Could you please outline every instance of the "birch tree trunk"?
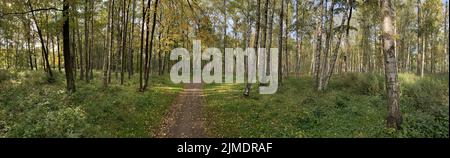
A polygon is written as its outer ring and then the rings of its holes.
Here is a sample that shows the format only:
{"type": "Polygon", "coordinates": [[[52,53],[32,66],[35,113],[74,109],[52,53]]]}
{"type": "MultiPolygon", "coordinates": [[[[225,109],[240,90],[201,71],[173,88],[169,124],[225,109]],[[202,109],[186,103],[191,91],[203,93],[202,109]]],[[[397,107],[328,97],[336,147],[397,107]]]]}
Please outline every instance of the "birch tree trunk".
{"type": "Polygon", "coordinates": [[[393,21],[392,14],[392,5],[391,0],[382,0],[382,29],[383,47],[383,51],[385,59],[385,75],[387,95],[388,104],[388,108],[387,127],[392,128],[399,129],[401,125],[402,121],[402,115],[400,110],[399,101],[399,86],[397,70],[397,62],[395,50],[394,31],[393,21]]]}
{"type": "Polygon", "coordinates": [[[322,33],[323,15],[323,5],[324,1],[322,0],[320,0],[320,2],[318,8],[317,8],[319,16],[319,19],[316,25],[316,46],[314,54],[314,76],[316,87],[322,86],[320,84],[320,76],[319,78],[320,72],[320,66],[322,47],[322,33]]]}

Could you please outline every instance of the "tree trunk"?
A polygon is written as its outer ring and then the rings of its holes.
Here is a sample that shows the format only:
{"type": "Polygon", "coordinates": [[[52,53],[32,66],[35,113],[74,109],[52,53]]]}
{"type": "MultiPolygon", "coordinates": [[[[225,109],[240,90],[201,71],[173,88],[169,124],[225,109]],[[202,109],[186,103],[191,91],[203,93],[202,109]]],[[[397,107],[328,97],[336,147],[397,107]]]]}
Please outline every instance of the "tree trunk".
{"type": "Polygon", "coordinates": [[[417,21],[418,25],[418,29],[417,38],[418,38],[417,43],[417,59],[416,57],[417,63],[417,75],[423,77],[423,64],[424,58],[423,60],[422,42],[421,38],[422,38],[421,23],[421,4],[420,0],[417,0],[417,7],[418,17],[417,21]]]}
{"type": "Polygon", "coordinates": [[[297,48],[296,55],[296,60],[295,69],[296,77],[299,78],[300,78],[300,73],[301,55],[301,51],[302,45],[301,47],[302,36],[300,32],[301,30],[300,22],[301,18],[300,11],[301,13],[300,8],[302,4],[302,1],[300,0],[296,0],[296,50],[297,48]]]}
{"type": "Polygon", "coordinates": [[[69,19],[70,19],[69,15],[69,11],[70,7],[69,8],[69,3],[64,0],[63,9],[64,24],[63,25],[63,42],[64,64],[66,77],[67,89],[68,93],[72,93],[75,92],[75,82],[73,74],[73,67],[71,55],[70,50],[70,26],[69,19]]]}
{"type": "Polygon", "coordinates": [[[285,48],[284,46],[285,52],[285,73],[286,79],[289,75],[290,70],[289,67],[289,51],[288,47],[290,30],[290,17],[291,19],[289,12],[289,4],[290,0],[286,1],[286,15],[285,22],[286,20],[285,33],[284,31],[285,35],[285,48]]]}
{"type": "MultiPolygon", "coordinates": [[[[223,10],[224,8],[223,12],[224,16],[223,26],[224,24],[223,29],[223,51],[225,54],[225,49],[227,46],[227,30],[226,32],[227,28],[227,5],[226,1],[228,0],[223,0],[223,10]]],[[[224,58],[223,60],[225,60],[224,58]]]]}
{"type": "Polygon", "coordinates": [[[123,8],[124,6],[122,13],[123,25],[123,29],[122,34],[123,32],[122,39],[122,46],[121,63],[121,85],[123,85],[124,81],[124,72],[126,64],[124,63],[126,62],[125,58],[125,54],[129,54],[127,52],[126,44],[127,40],[128,20],[128,17],[129,3],[126,3],[126,0],[123,0],[123,8]]]}
{"type": "Polygon", "coordinates": [[[45,46],[44,40],[43,38],[41,29],[40,29],[35,16],[34,10],[30,1],[28,1],[28,4],[32,14],[32,17],[36,27],[40,41],[42,49],[43,56],[45,64],[45,66],[48,68],[44,70],[46,70],[49,76],[48,77],[48,82],[53,82],[54,78],[53,77],[52,69],[51,71],[50,66],[48,58],[48,54],[47,50],[45,46]]]}
{"type": "MultiPolygon", "coordinates": [[[[79,49],[78,48],[79,52],[78,50],[79,57],[80,63],[79,61],[80,73],[80,80],[84,80],[84,67],[83,60],[84,62],[83,53],[84,53],[83,48],[82,41],[81,37],[80,30],[78,23],[76,23],[77,25],[77,38],[79,49]]],[[[75,21],[78,21],[78,18],[75,18],[75,21]]]]}
{"type": "Polygon", "coordinates": [[[107,54],[104,58],[103,69],[103,86],[106,87],[107,87],[109,83],[108,80],[110,68],[111,56],[112,49],[113,43],[113,30],[112,28],[113,26],[111,21],[114,13],[113,10],[114,4],[114,0],[110,0],[108,3],[108,18],[106,38],[107,42],[107,54]]]}
{"type": "MultiPolygon", "coordinates": [[[[73,75],[75,79],[77,75],[77,69],[76,71],[78,64],[76,59],[77,53],[76,40],[75,34],[76,36],[75,30],[72,26],[71,30],[72,32],[71,36],[73,37],[70,39],[71,47],[71,52],[72,52],[74,53],[71,53],[73,66],[72,69],[73,67],[73,75]]],[[[73,18],[72,20],[71,18],[72,22],[74,22],[73,18]]],[[[61,58],[60,59],[61,61],[61,58]]]]}
{"type": "Polygon", "coordinates": [[[328,11],[328,16],[329,24],[326,36],[326,41],[325,46],[323,63],[322,68],[322,72],[319,79],[319,83],[318,90],[321,91],[325,89],[327,80],[327,76],[330,70],[330,66],[328,62],[329,60],[329,53],[332,46],[331,44],[333,40],[333,28],[334,22],[333,18],[335,2],[334,0],[331,0],[331,4],[330,11],[328,11]]]}
{"type": "Polygon", "coordinates": [[[383,51],[385,59],[385,75],[387,95],[388,104],[388,108],[387,127],[390,128],[400,129],[402,121],[402,115],[400,110],[399,101],[399,87],[397,69],[397,60],[395,54],[394,28],[393,23],[392,12],[392,5],[391,0],[382,0],[382,29],[383,47],[383,51]]]}
{"type": "Polygon", "coordinates": [[[57,45],[57,49],[58,63],[58,71],[61,72],[61,57],[60,53],[61,55],[60,50],[60,45],[59,34],[56,35],[57,45]]]}
{"type": "MultiPolygon", "coordinates": [[[[162,30],[159,30],[158,41],[158,75],[161,75],[162,73],[162,61],[163,61],[162,59],[161,46],[162,30]]],[[[160,18],[161,20],[161,15],[163,14],[160,14],[160,18]]],[[[159,26],[158,28],[160,28],[159,26]]]]}
{"type": "MultiPolygon", "coordinates": [[[[29,61],[30,70],[33,70],[33,61],[32,57],[31,44],[31,36],[30,38],[31,29],[28,33],[27,37],[26,35],[27,39],[27,49],[29,61]]],[[[1,46],[0,49],[1,51],[1,46]]]]}
{"type": "Polygon", "coordinates": [[[449,54],[450,48],[448,43],[449,41],[448,37],[449,31],[448,33],[449,28],[448,27],[449,17],[448,12],[449,14],[448,0],[445,4],[445,10],[444,19],[445,17],[444,24],[444,38],[445,36],[444,45],[444,52],[445,57],[444,58],[445,62],[444,67],[445,67],[444,71],[448,72],[450,70],[448,69],[450,65],[449,64],[449,54]]]}
{"type": "Polygon", "coordinates": [[[270,52],[272,45],[273,29],[274,17],[275,9],[277,0],[274,0],[273,3],[270,3],[269,1],[269,6],[271,7],[270,14],[269,28],[268,33],[268,43],[266,45],[266,51],[268,55],[267,58],[266,66],[266,70],[267,74],[270,74],[270,60],[271,60],[270,56],[271,50],[270,52]]]}
{"type": "Polygon", "coordinates": [[[283,26],[284,6],[285,0],[281,0],[280,20],[280,25],[279,30],[280,28],[279,35],[279,41],[278,50],[279,48],[278,63],[279,61],[278,66],[279,70],[278,75],[278,82],[281,87],[283,76],[282,78],[283,72],[282,56],[283,48],[283,26]]]}
{"type": "MultiPolygon", "coordinates": [[[[145,75],[144,79],[145,79],[144,85],[142,91],[145,91],[148,85],[149,73],[152,57],[153,45],[154,35],[156,23],[157,14],[158,4],[159,0],[156,0],[154,5],[153,20],[150,37],[148,35],[148,31],[150,30],[147,30],[147,40],[146,38],[147,42],[149,37],[150,38],[150,42],[149,47],[150,47],[149,49],[150,53],[149,54],[147,49],[146,52],[147,53],[145,63],[146,61],[145,75]]],[[[149,22],[149,19],[146,21],[149,22]]],[[[148,47],[146,44],[146,48],[148,47]]],[[[151,6],[147,7],[150,8],[150,7],[151,6]]],[[[149,29],[148,26],[147,29],[149,29]]],[[[147,24],[149,24],[148,22],[147,24]]]]}
{"type": "MultiPolygon", "coordinates": [[[[89,39],[89,6],[88,6],[90,1],[89,0],[85,0],[84,17],[84,37],[85,53],[84,58],[85,56],[84,62],[85,60],[85,65],[79,65],[85,68],[83,73],[84,73],[86,81],[89,82],[89,78],[88,76],[89,70],[88,66],[89,60],[89,49],[90,51],[89,41],[90,37],[89,39]]],[[[80,75],[80,80],[84,80],[83,79],[80,75]]]]}
{"type": "Polygon", "coordinates": [[[33,50],[34,62],[35,70],[38,70],[37,57],[35,47],[35,35],[36,34],[32,33],[32,46],[33,50]]]}
{"type": "MultiPolygon", "coordinates": [[[[268,20],[269,0],[267,0],[265,1],[264,10],[264,17],[262,25],[262,30],[261,34],[262,38],[261,43],[261,47],[259,48],[265,48],[265,50],[269,50],[271,49],[266,47],[267,39],[267,32],[268,20]]],[[[262,68],[267,70],[269,66],[269,64],[267,62],[270,60],[267,60],[267,55],[265,57],[261,57],[262,60],[265,61],[263,66],[264,67],[262,68]]],[[[260,77],[266,82],[266,76],[264,75],[260,77]]],[[[267,52],[269,51],[264,52],[267,54],[267,52]]],[[[269,73],[268,71],[265,73],[269,73]]],[[[268,47],[270,47],[269,45],[268,47]]],[[[269,54],[270,56],[270,53],[269,54]]]]}
{"type": "Polygon", "coordinates": [[[93,50],[95,46],[94,25],[94,21],[95,5],[95,1],[91,1],[90,16],[90,35],[91,33],[89,52],[88,65],[89,81],[93,79],[93,50]]]}
{"type": "Polygon", "coordinates": [[[55,50],[54,37],[52,36],[49,38],[51,39],[52,53],[52,65],[53,69],[56,68],[56,57],[55,50]]]}
{"type": "MultiPolygon", "coordinates": [[[[255,41],[254,47],[255,51],[258,51],[259,38],[260,28],[261,15],[260,8],[261,8],[260,3],[261,0],[257,0],[257,12],[256,29],[255,38],[254,43],[255,41]]],[[[243,95],[245,96],[249,96],[250,95],[251,85],[252,87],[250,76],[248,76],[248,82],[245,87],[243,95]]]]}
{"type": "Polygon", "coordinates": [[[349,11],[350,9],[348,16],[347,22],[346,37],[345,42],[346,50],[345,52],[343,64],[344,64],[344,72],[348,72],[349,66],[349,59],[352,49],[351,50],[350,39],[350,27],[353,9],[353,1],[355,0],[349,0],[349,11]]]}
{"type": "Polygon", "coordinates": [[[323,16],[323,0],[320,0],[319,6],[318,7],[319,19],[316,25],[317,30],[316,31],[316,49],[314,55],[314,76],[316,87],[320,87],[321,86],[320,83],[320,66],[322,47],[322,34],[323,16]]]}
{"type": "Polygon", "coordinates": [[[449,19],[449,9],[448,0],[445,5],[445,10],[444,19],[445,17],[444,24],[444,38],[445,36],[444,44],[444,52],[445,57],[444,57],[445,62],[444,67],[445,67],[444,71],[448,72],[449,70],[449,53],[450,49],[449,44],[449,25],[448,27],[449,19]]]}
{"type": "MultiPolygon", "coordinates": [[[[324,88],[322,89],[326,90],[329,82],[334,72],[334,70],[339,53],[339,50],[340,48],[343,35],[343,31],[341,29],[341,32],[339,34],[338,39],[336,43],[336,45],[333,51],[333,55],[331,60],[331,64],[329,70],[327,71],[328,73],[324,79],[325,79],[324,84],[324,88]]],[[[344,15],[342,19],[341,24],[340,26],[344,26],[346,18],[347,19],[348,14],[344,13],[344,15]]]]}
{"type": "MultiPolygon", "coordinates": [[[[143,16],[141,26],[141,33],[140,46],[140,50],[139,67],[139,90],[142,91],[143,91],[143,69],[144,47],[144,29],[146,18],[146,9],[145,5],[144,0],[142,0],[142,12],[143,16]]],[[[148,4],[149,3],[152,1],[148,0],[148,4]]]]}
{"type": "Polygon", "coordinates": [[[134,30],[135,24],[136,4],[136,0],[133,0],[132,13],[131,27],[130,40],[129,52],[128,61],[128,78],[131,79],[132,74],[133,76],[134,70],[133,58],[134,54],[134,30]]]}

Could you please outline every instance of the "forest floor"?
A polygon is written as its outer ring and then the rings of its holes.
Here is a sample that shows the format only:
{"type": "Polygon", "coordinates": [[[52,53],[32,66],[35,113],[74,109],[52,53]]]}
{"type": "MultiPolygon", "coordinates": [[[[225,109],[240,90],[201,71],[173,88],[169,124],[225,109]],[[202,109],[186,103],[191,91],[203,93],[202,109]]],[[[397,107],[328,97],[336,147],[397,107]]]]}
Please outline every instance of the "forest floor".
{"type": "Polygon", "coordinates": [[[232,138],[309,138],[348,137],[352,138],[395,137],[443,137],[448,138],[449,117],[448,74],[427,75],[424,79],[412,74],[403,73],[399,75],[401,93],[400,104],[404,119],[402,129],[397,132],[386,128],[387,106],[385,94],[384,77],[380,74],[370,74],[350,73],[333,76],[327,91],[317,92],[314,87],[314,80],[309,76],[303,76],[299,78],[291,77],[283,79],[283,85],[279,87],[277,93],[270,95],[259,95],[257,84],[253,86],[249,97],[242,96],[245,84],[211,84],[205,85],[204,92],[207,102],[204,107],[204,112],[206,119],[207,137],[232,138]]]}
{"type": "Polygon", "coordinates": [[[175,99],[183,89],[183,85],[179,84],[173,84],[170,80],[168,75],[164,76],[152,75],[150,80],[148,90],[144,92],[138,92],[139,76],[135,75],[130,79],[125,80],[124,84],[120,85],[118,78],[113,74],[111,83],[108,88],[102,88],[101,72],[94,72],[94,80],[88,83],[85,81],[76,80],[77,91],[69,96],[65,91],[65,82],[63,73],[55,72],[55,83],[47,83],[45,73],[33,71],[9,72],[0,70],[0,137],[103,137],[112,138],[121,137],[136,137],[140,138],[155,137],[158,132],[163,119],[175,99]]]}
{"type": "Polygon", "coordinates": [[[147,92],[138,92],[139,79],[137,74],[121,86],[115,74],[108,89],[101,86],[101,72],[96,72],[91,82],[76,80],[77,91],[69,96],[65,91],[64,73],[55,72],[55,83],[47,83],[44,72],[0,70],[0,137],[149,137],[172,138],[198,138],[202,137],[223,138],[288,138],[305,137],[309,138],[338,137],[430,137],[449,138],[449,73],[443,74],[427,75],[421,78],[413,74],[404,73],[399,75],[401,96],[400,105],[404,120],[401,130],[395,131],[385,128],[385,121],[387,114],[384,79],[381,74],[348,73],[334,76],[325,92],[317,92],[313,86],[314,80],[309,76],[285,78],[275,95],[259,95],[257,84],[253,84],[250,96],[245,98],[242,94],[245,84],[173,84],[167,76],[152,75],[147,92]]]}
{"type": "Polygon", "coordinates": [[[203,116],[203,106],[205,102],[204,99],[203,88],[203,84],[185,84],[184,90],[180,93],[171,106],[170,111],[164,119],[160,131],[157,136],[163,138],[200,138],[205,137],[205,129],[204,125],[205,119],[203,116]]]}

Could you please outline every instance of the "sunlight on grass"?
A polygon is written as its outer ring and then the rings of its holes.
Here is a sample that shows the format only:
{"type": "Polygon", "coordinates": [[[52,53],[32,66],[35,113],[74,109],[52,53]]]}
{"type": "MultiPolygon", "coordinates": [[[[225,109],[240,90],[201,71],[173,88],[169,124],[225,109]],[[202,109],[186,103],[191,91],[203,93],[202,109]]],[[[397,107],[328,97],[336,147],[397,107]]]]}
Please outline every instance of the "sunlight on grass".
{"type": "Polygon", "coordinates": [[[329,90],[325,92],[315,92],[312,77],[304,77],[300,79],[290,78],[286,79],[275,95],[258,95],[257,86],[253,85],[252,92],[249,97],[243,97],[242,92],[245,84],[237,84],[221,85],[217,84],[207,85],[205,89],[207,104],[205,108],[209,127],[207,132],[210,137],[250,137],[254,138],[263,137],[297,137],[301,138],[308,137],[353,137],[357,138],[374,137],[449,137],[444,134],[448,127],[448,110],[448,106],[440,96],[448,98],[448,94],[435,88],[431,89],[422,87],[438,87],[440,83],[447,84],[447,86],[439,86],[445,89],[448,85],[448,79],[428,81],[428,79],[422,79],[411,74],[401,74],[400,78],[405,80],[403,86],[404,92],[401,104],[405,116],[404,130],[392,133],[384,127],[387,110],[385,105],[386,101],[384,97],[384,78],[375,74],[350,74],[346,76],[338,76],[331,81],[329,90]],[[424,113],[411,105],[428,105],[422,108],[429,112],[424,113]],[[421,87],[415,94],[410,89],[415,86],[421,87]],[[424,95],[431,92],[435,97],[424,95]],[[443,128],[432,128],[428,126],[435,126],[443,128]],[[440,109],[445,111],[430,112],[440,109]],[[434,129],[429,131],[423,129],[434,129]],[[425,93],[421,91],[431,91],[425,93]],[[413,87],[405,85],[414,85],[413,87]]]}

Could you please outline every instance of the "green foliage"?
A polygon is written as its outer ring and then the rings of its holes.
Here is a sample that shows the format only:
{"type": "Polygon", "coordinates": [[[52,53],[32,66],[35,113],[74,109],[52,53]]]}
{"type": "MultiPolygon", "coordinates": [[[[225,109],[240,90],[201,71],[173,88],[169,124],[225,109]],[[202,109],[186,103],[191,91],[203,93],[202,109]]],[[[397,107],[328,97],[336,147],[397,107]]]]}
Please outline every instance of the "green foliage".
{"type": "Polygon", "coordinates": [[[0,83],[5,82],[3,81],[7,81],[13,79],[17,77],[15,73],[10,72],[6,70],[0,69],[0,83]]]}
{"type": "MultiPolygon", "coordinates": [[[[206,114],[208,118],[208,134],[212,137],[328,137],[440,137],[448,138],[448,120],[449,114],[448,105],[441,105],[433,111],[422,111],[411,104],[425,98],[417,96],[410,97],[403,94],[400,101],[404,119],[403,130],[395,131],[385,128],[386,124],[385,120],[387,115],[386,100],[384,96],[384,79],[381,75],[373,74],[348,74],[332,78],[328,91],[322,92],[315,92],[312,78],[306,77],[299,79],[287,78],[275,95],[260,95],[254,90],[250,98],[242,97],[243,85],[235,84],[231,85],[208,85],[205,91],[207,98],[206,114]]],[[[417,83],[416,80],[421,80],[413,75],[401,74],[400,78],[402,91],[411,87],[420,87],[432,84],[436,86],[448,87],[448,77],[433,76],[437,83],[429,83],[429,78],[417,83]]],[[[438,91],[434,93],[441,104],[448,100],[448,91],[438,91]]],[[[428,93],[432,89],[427,90],[415,93],[428,93]]]]}
{"type": "Polygon", "coordinates": [[[342,88],[350,90],[356,93],[358,93],[368,95],[383,95],[384,93],[385,86],[384,85],[384,77],[378,74],[366,74],[354,73],[351,73],[340,76],[336,80],[331,86],[337,88],[342,88]]]}
{"type": "Polygon", "coordinates": [[[87,125],[85,112],[79,107],[72,108],[70,107],[63,108],[53,111],[44,106],[39,106],[29,110],[21,121],[11,127],[11,129],[8,134],[8,137],[80,137],[85,129],[87,125]]]}
{"type": "MultiPolygon", "coordinates": [[[[45,72],[39,72],[27,71],[18,73],[18,81],[14,83],[2,83],[0,94],[0,137],[152,137],[158,128],[162,118],[174,98],[180,90],[179,86],[171,84],[167,76],[156,76],[152,77],[149,91],[142,93],[138,92],[136,86],[138,81],[136,76],[127,82],[122,86],[116,85],[116,83],[111,84],[107,89],[103,88],[100,80],[94,80],[89,84],[78,81],[77,84],[78,91],[70,95],[66,94],[63,74],[55,73],[56,82],[52,83],[46,82],[45,72]]],[[[95,73],[96,77],[100,79],[99,73],[95,73]]]]}
{"type": "Polygon", "coordinates": [[[449,111],[448,107],[441,108],[435,113],[431,115],[428,113],[421,112],[417,112],[414,116],[407,115],[405,119],[406,121],[403,126],[403,129],[397,134],[401,137],[425,138],[449,138],[449,111]]]}
{"type": "Polygon", "coordinates": [[[403,89],[403,93],[402,97],[409,101],[409,105],[413,106],[416,108],[426,112],[433,112],[439,109],[437,107],[444,107],[449,105],[448,90],[449,92],[448,85],[448,79],[446,81],[435,79],[430,77],[426,77],[418,80],[413,84],[405,84],[403,89]]]}

